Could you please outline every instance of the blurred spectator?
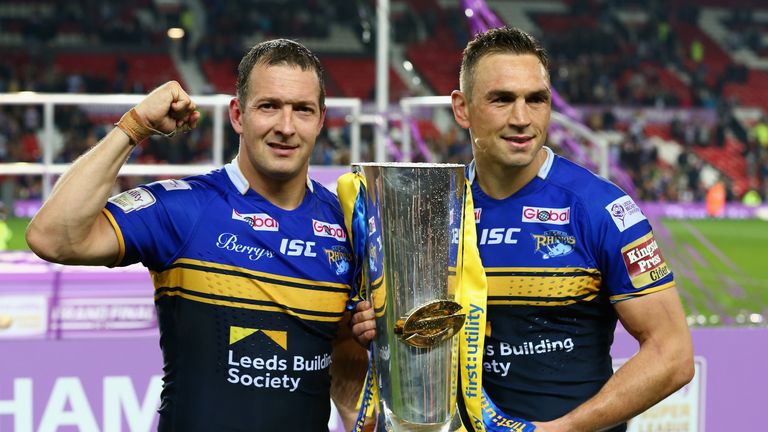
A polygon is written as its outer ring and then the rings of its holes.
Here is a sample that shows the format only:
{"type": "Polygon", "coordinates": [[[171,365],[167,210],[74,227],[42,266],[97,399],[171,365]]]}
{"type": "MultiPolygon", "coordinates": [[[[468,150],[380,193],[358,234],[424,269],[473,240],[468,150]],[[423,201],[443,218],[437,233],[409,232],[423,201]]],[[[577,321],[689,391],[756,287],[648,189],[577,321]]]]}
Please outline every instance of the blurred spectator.
{"type": "MultiPolygon", "coordinates": [[[[729,83],[745,81],[749,72],[743,64],[725,64],[721,76],[713,77],[702,39],[686,45],[680,34],[679,22],[698,25],[699,8],[662,3],[569,1],[571,24],[556,32],[547,31],[542,39],[552,56],[551,82],[565,100],[574,105],[599,107],[588,123],[596,129],[629,134],[616,148],[620,164],[630,172],[642,196],[658,200],[699,199],[704,195],[695,171],[702,166],[693,146],[713,145],[725,148],[729,138],[744,142],[750,175],[761,180],[754,188],[761,191],[768,175],[768,120],[764,116],[748,131],[743,129],[722,93],[729,83]],[[716,122],[708,115],[669,119],[669,135],[685,148],[676,168],[660,163],[645,132],[651,122],[644,116],[618,118],[611,107],[652,108],[691,106],[717,109],[716,122]],[[642,3],[649,19],[630,21],[623,12],[642,3]],[[669,82],[677,77],[691,84],[677,89],[669,82]],[[691,71],[683,66],[686,62],[696,66],[691,71]]],[[[86,72],[65,74],[51,67],[51,45],[67,26],[85,40],[89,49],[133,45],[119,52],[128,54],[150,44],[162,47],[166,41],[164,24],[151,17],[163,17],[155,2],[141,2],[136,6],[115,1],[83,0],[79,3],[55,2],[52,11],[40,13],[23,25],[22,34],[32,47],[0,65],[0,92],[31,91],[146,93],[140,82],[131,79],[128,59],[119,58],[114,73],[106,78],[86,72]]],[[[243,9],[237,0],[202,0],[206,24],[195,29],[193,11],[185,5],[178,10],[178,23],[186,30],[185,44],[199,38],[199,43],[181,50],[200,63],[206,60],[225,61],[242,56],[244,41],[265,37],[326,38],[332,26],[350,27],[358,36],[367,30],[370,43],[375,33],[374,10],[370,2],[350,2],[346,0],[261,0],[258,8],[243,9]]],[[[465,16],[456,8],[437,8],[434,1],[403,1],[393,16],[393,38],[396,43],[409,44],[447,28],[460,47],[468,36],[465,16]]],[[[39,107],[4,107],[0,107],[0,161],[36,161],[40,159],[39,133],[42,121],[39,107]]],[[[55,153],[55,161],[65,163],[84,151],[73,143],[95,142],[114,121],[73,107],[57,106],[55,124],[62,147],[55,153]]],[[[172,151],[149,141],[136,148],[131,160],[146,163],[194,163],[211,159],[212,137],[210,120],[206,126],[175,138],[182,142],[172,151]]],[[[762,30],[746,8],[732,8],[726,22],[732,31],[726,38],[731,48],[762,49],[762,30]]],[[[470,159],[466,136],[449,129],[444,135],[426,140],[442,162],[466,162],[470,159]]],[[[317,144],[311,163],[319,164],[349,162],[348,138],[328,135],[317,144]]],[[[363,159],[371,160],[373,138],[369,128],[363,127],[363,159]]],[[[34,180],[26,179],[23,186],[26,194],[37,194],[34,180]]]]}
{"type": "Polygon", "coordinates": [[[764,113],[760,118],[754,125],[751,130],[752,135],[757,143],[763,151],[768,151],[768,118],[764,113]]]}
{"type": "Polygon", "coordinates": [[[8,243],[12,237],[12,233],[6,221],[7,216],[5,207],[3,202],[0,202],[0,251],[8,250],[8,243]]]}

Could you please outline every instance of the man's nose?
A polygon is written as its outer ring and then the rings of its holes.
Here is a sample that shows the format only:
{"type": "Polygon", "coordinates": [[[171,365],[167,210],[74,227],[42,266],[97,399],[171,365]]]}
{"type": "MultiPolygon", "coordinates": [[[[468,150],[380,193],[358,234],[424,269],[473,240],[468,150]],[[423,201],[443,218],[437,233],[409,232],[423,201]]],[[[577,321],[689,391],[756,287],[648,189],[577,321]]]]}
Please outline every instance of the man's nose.
{"type": "Polygon", "coordinates": [[[512,105],[509,115],[508,122],[511,126],[518,128],[524,128],[528,126],[531,122],[531,118],[528,105],[524,99],[520,98],[515,101],[512,105]]]}
{"type": "Polygon", "coordinates": [[[295,134],[294,115],[294,109],[289,105],[287,105],[282,108],[278,122],[276,126],[276,131],[280,133],[285,136],[290,136],[295,134]]]}

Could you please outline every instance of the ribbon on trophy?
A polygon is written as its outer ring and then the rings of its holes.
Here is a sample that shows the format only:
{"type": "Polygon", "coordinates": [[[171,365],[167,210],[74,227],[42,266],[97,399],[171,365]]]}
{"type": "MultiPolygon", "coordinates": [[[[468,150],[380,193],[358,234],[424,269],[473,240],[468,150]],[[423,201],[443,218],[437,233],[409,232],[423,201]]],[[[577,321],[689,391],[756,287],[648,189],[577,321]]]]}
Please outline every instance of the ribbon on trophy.
{"type": "MultiPolygon", "coordinates": [[[[354,256],[354,280],[347,306],[348,310],[354,310],[357,303],[366,299],[364,262],[368,232],[367,225],[366,202],[367,198],[365,178],[359,171],[344,173],[337,181],[337,191],[354,256]]],[[[369,362],[367,374],[357,402],[358,410],[358,415],[353,428],[353,432],[361,432],[365,424],[365,419],[373,416],[374,409],[378,402],[378,390],[373,357],[369,352],[369,362]]]]}
{"type": "Polygon", "coordinates": [[[459,335],[459,371],[461,379],[461,391],[470,424],[465,426],[468,430],[478,432],[529,432],[535,430],[535,425],[525,420],[506,415],[490,400],[482,387],[482,366],[486,328],[487,306],[487,282],[477,245],[474,208],[470,185],[468,180],[465,187],[465,198],[457,267],[457,299],[466,315],[466,320],[459,335]]]}
{"type": "Polygon", "coordinates": [[[337,179],[337,191],[350,241],[354,258],[354,278],[347,306],[347,310],[353,310],[360,301],[365,300],[365,272],[363,271],[368,230],[367,225],[366,202],[367,198],[365,180],[364,176],[358,172],[348,172],[337,179]]]}

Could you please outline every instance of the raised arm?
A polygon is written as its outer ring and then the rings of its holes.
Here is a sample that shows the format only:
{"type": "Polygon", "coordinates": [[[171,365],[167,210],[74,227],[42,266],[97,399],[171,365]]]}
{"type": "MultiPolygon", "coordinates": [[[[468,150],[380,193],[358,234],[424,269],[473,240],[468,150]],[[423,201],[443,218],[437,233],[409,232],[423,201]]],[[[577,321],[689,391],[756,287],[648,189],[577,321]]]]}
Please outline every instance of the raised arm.
{"type": "Polygon", "coordinates": [[[26,234],[27,243],[37,255],[49,261],[67,264],[106,265],[113,264],[119,252],[117,236],[102,211],[121,167],[127,159],[136,143],[155,133],[170,133],[178,128],[195,126],[200,116],[194,103],[177,82],[171,81],[157,88],[120,119],[119,126],[110,131],[104,139],[74,162],[56,183],[51,194],[28,226],[26,234]]]}
{"type": "Polygon", "coordinates": [[[617,303],[615,307],[623,326],[639,343],[639,351],[619,369],[596,395],[563,417],[554,421],[541,424],[541,431],[598,431],[626,421],[646,410],[686,384],[692,379],[694,371],[692,341],[676,288],[672,288],[655,293],[617,303]]]}

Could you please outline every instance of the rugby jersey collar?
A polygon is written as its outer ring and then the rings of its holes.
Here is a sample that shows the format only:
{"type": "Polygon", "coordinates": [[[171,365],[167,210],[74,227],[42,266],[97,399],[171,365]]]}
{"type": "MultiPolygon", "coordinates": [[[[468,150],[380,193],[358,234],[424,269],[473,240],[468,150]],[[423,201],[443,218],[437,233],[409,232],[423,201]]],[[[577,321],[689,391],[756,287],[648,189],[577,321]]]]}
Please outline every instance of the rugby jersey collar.
{"type": "MultiPolygon", "coordinates": [[[[554,160],[554,154],[552,150],[547,146],[543,146],[543,150],[545,150],[547,154],[547,158],[546,160],[538,172],[537,176],[542,179],[546,179],[552,167],[554,160]]],[[[466,176],[470,184],[473,184],[476,177],[476,164],[474,158],[467,167],[467,172],[466,176]]]]}
{"type": "MultiPolygon", "coordinates": [[[[249,183],[240,170],[237,161],[237,157],[224,166],[224,168],[230,180],[236,189],[241,195],[245,195],[250,188],[249,183]]],[[[310,192],[314,192],[313,185],[311,179],[307,175],[306,184],[310,192]]]]}

